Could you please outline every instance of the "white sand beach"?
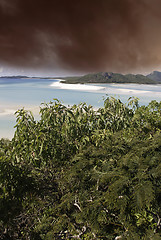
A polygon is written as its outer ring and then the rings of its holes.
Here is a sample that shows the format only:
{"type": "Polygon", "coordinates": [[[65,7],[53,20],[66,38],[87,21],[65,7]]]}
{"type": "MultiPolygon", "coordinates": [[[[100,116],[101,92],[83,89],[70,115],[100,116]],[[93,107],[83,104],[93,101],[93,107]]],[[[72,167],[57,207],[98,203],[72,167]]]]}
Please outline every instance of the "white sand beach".
{"type": "MultiPolygon", "coordinates": [[[[22,109],[23,107],[19,105],[16,105],[9,108],[8,106],[0,106],[0,138],[7,138],[11,140],[13,138],[15,130],[14,126],[16,125],[16,118],[15,113],[18,109],[22,109]]],[[[36,120],[40,118],[39,117],[40,106],[24,106],[24,109],[27,110],[31,111],[33,113],[34,117],[36,120]]]]}
{"type": "MultiPolygon", "coordinates": [[[[53,79],[58,81],[53,83],[49,85],[54,88],[69,90],[82,91],[93,92],[97,92],[101,91],[101,93],[107,94],[111,94],[118,95],[123,94],[128,96],[129,95],[152,95],[154,94],[159,96],[161,92],[157,92],[149,91],[149,89],[141,90],[143,89],[137,89],[138,84],[131,84],[131,87],[133,86],[133,88],[124,88],[127,84],[108,84],[108,88],[106,84],[105,85],[101,84],[103,86],[89,84],[66,84],[59,81],[65,81],[61,79],[53,79]],[[136,86],[136,90],[135,88],[136,86]],[[117,87],[119,88],[116,88],[117,87]]],[[[148,86],[148,85],[145,87],[157,87],[155,86],[148,86]]]]}
{"type": "Polygon", "coordinates": [[[6,106],[4,107],[0,106],[0,118],[1,116],[14,115],[17,110],[20,109],[24,108],[25,110],[30,111],[35,115],[33,116],[35,116],[39,115],[40,107],[41,106],[25,106],[15,105],[14,107],[10,108],[6,106]]]}
{"type": "Polygon", "coordinates": [[[115,89],[117,88],[106,88],[108,94],[123,95],[138,96],[158,96],[158,97],[160,96],[160,92],[155,92],[146,90],[130,89],[132,88],[127,89],[121,88],[115,89]]]}
{"type": "Polygon", "coordinates": [[[150,91],[138,90],[127,89],[121,88],[123,89],[117,89],[117,91],[125,94],[127,93],[132,94],[141,94],[150,93],[150,91]]]}
{"type": "MultiPolygon", "coordinates": [[[[59,82],[53,82],[50,86],[54,87],[55,88],[65,89],[70,90],[87,91],[96,91],[105,89],[105,87],[97,86],[93,85],[77,84],[66,84],[59,82]]],[[[57,79],[55,80],[59,80],[61,79],[57,79]]]]}
{"type": "Polygon", "coordinates": [[[0,116],[13,115],[15,113],[16,109],[4,109],[2,110],[1,108],[0,116]]]}
{"type": "Polygon", "coordinates": [[[161,101],[161,85],[151,85],[129,84],[66,84],[62,82],[63,80],[59,78],[48,79],[40,79],[40,81],[31,80],[27,79],[19,82],[14,82],[9,79],[4,80],[0,84],[0,138],[3,137],[12,138],[15,130],[14,126],[16,125],[16,117],[14,113],[19,109],[30,110],[33,114],[36,120],[40,119],[39,112],[41,103],[48,103],[54,99],[58,99],[66,106],[75,104],[79,104],[81,102],[85,102],[92,105],[96,108],[103,106],[103,97],[106,98],[106,96],[113,96],[120,99],[125,103],[130,96],[135,96],[139,98],[140,105],[146,105],[152,100],[161,101]]]}

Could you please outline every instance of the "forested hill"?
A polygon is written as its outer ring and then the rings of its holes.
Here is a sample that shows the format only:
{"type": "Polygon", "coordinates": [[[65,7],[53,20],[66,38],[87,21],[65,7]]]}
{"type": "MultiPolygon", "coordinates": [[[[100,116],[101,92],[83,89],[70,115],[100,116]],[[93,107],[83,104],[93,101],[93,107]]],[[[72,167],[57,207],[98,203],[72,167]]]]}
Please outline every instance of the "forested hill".
{"type": "Polygon", "coordinates": [[[153,72],[146,76],[149,78],[159,83],[161,83],[161,72],[157,71],[153,71],[153,72]]]}
{"type": "Polygon", "coordinates": [[[83,76],[73,77],[69,77],[63,78],[65,81],[65,83],[130,83],[149,84],[157,84],[161,83],[161,77],[159,81],[158,82],[158,78],[155,78],[152,74],[147,76],[146,76],[139,74],[136,75],[132,74],[128,74],[124,75],[119,73],[105,72],[98,72],[100,73],[88,74],[83,76]]]}
{"type": "Polygon", "coordinates": [[[21,109],[17,111],[17,122],[15,134],[11,141],[3,139],[0,140],[0,239],[5,240],[70,240],[74,239],[83,240],[157,240],[161,239],[161,102],[152,101],[149,105],[139,107],[137,99],[130,98],[126,105],[119,100],[111,97],[104,100],[104,106],[96,110],[84,103],[67,107],[57,100],[48,104],[41,105],[40,118],[37,122],[30,112],[21,109]]]}
{"type": "Polygon", "coordinates": [[[148,84],[161,84],[161,72],[157,71],[154,71],[146,76],[145,76],[141,74],[125,74],[125,75],[118,73],[108,72],[104,72],[92,73],[81,76],[63,77],[38,77],[18,76],[4,76],[0,77],[0,80],[2,77],[2,79],[6,78],[15,80],[14,79],[16,78],[23,79],[38,79],[36,78],[43,79],[51,79],[58,78],[63,80],[63,83],[69,83],[73,84],[78,83],[121,83],[129,83],[148,84]]]}

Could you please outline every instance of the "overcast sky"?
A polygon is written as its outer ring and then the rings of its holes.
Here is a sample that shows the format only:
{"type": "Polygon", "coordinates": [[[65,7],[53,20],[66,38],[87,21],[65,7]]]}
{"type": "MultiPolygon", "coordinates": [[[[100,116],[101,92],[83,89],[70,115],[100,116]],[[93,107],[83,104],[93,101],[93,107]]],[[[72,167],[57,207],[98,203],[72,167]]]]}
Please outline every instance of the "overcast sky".
{"type": "Polygon", "coordinates": [[[104,71],[143,73],[149,72],[155,70],[161,70],[161,0],[0,0],[0,76],[9,73],[17,74],[44,75],[60,75],[104,71]]]}

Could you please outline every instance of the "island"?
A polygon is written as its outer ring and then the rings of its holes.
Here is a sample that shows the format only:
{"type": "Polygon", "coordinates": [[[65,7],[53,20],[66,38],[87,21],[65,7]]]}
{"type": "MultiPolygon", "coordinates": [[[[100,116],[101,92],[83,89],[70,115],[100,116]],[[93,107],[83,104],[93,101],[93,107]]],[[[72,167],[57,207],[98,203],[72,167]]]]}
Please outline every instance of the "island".
{"type": "Polygon", "coordinates": [[[8,78],[11,79],[37,79],[57,79],[57,77],[60,81],[61,82],[68,84],[74,84],[97,83],[124,83],[143,84],[161,84],[161,72],[157,71],[153,71],[153,72],[147,75],[139,74],[125,74],[109,72],[87,73],[89,74],[78,76],[74,76],[60,77],[62,76],[56,77],[33,77],[17,75],[18,76],[1,76],[0,79],[8,78]]]}
{"type": "Polygon", "coordinates": [[[128,83],[147,84],[161,84],[161,72],[153,71],[155,72],[150,73],[149,75],[145,76],[141,74],[125,74],[109,72],[104,72],[92,73],[81,76],[67,77],[61,79],[63,79],[63,83],[73,84],[82,83],[80,84],[91,83],[128,83]]]}

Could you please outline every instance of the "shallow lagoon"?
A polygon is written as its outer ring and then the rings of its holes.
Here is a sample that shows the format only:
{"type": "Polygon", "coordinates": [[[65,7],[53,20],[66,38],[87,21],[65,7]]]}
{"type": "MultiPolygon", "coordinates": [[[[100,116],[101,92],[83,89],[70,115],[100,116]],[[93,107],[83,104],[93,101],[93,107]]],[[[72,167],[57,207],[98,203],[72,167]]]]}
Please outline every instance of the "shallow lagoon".
{"type": "Polygon", "coordinates": [[[161,101],[161,85],[152,85],[130,84],[93,84],[97,87],[89,87],[92,85],[88,85],[88,87],[83,87],[79,85],[71,86],[71,88],[65,84],[58,84],[59,80],[45,79],[15,79],[1,78],[0,81],[0,137],[12,138],[14,131],[14,126],[16,122],[16,119],[13,113],[18,109],[23,107],[32,111],[33,111],[37,118],[40,104],[44,102],[48,103],[49,102],[56,98],[63,102],[65,105],[69,105],[78,104],[81,102],[85,102],[97,108],[103,106],[103,97],[106,98],[106,96],[114,96],[121,99],[125,103],[129,97],[134,96],[140,98],[139,105],[147,105],[152,100],[161,101]]]}

